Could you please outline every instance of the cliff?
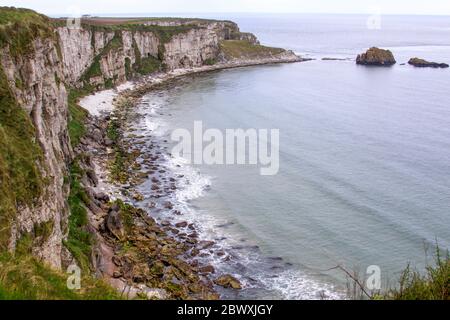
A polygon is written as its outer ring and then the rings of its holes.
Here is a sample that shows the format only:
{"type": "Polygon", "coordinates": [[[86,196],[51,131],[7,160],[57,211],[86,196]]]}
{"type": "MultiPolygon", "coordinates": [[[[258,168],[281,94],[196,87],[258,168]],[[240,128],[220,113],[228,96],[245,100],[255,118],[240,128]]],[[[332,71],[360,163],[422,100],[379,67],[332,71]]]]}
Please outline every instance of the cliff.
{"type": "Polygon", "coordinates": [[[74,86],[92,86],[97,89],[108,88],[120,83],[137,75],[144,75],[158,71],[170,71],[178,69],[191,68],[224,61],[221,49],[221,43],[231,40],[238,40],[253,45],[259,44],[255,36],[248,33],[241,33],[236,23],[225,21],[199,20],[179,20],[152,20],[138,24],[133,23],[107,26],[96,23],[92,20],[83,24],[82,28],[73,29],[63,26],[57,27],[57,33],[60,39],[65,75],[68,82],[74,86]]]}
{"type": "Polygon", "coordinates": [[[48,264],[57,270],[75,262],[86,270],[96,272],[102,255],[101,244],[95,235],[93,218],[97,212],[108,211],[108,204],[103,196],[99,202],[89,189],[89,185],[95,185],[96,178],[90,162],[89,148],[78,146],[86,134],[94,135],[91,140],[96,141],[96,131],[107,129],[94,124],[86,125],[87,113],[77,105],[77,98],[81,95],[117,85],[133,78],[152,73],[215,65],[221,67],[277,62],[301,61],[293,52],[260,46],[254,35],[241,32],[234,22],[193,19],[145,19],[141,21],[118,19],[114,21],[83,21],[81,28],[68,28],[63,21],[53,20],[30,10],[0,7],[0,192],[0,252],[25,252],[48,264]]]}
{"type": "Polygon", "coordinates": [[[2,195],[0,202],[1,234],[1,247],[14,251],[18,241],[24,237],[30,236],[33,242],[32,249],[34,255],[45,260],[56,268],[60,268],[63,249],[62,241],[67,233],[67,218],[69,214],[67,203],[68,188],[64,178],[67,174],[67,166],[71,157],[67,125],[68,115],[67,91],[61,79],[64,79],[61,57],[58,48],[58,40],[54,37],[47,18],[28,11],[19,12],[2,9],[2,21],[9,19],[9,23],[1,26],[0,65],[1,95],[0,138],[0,171],[2,195]]]}

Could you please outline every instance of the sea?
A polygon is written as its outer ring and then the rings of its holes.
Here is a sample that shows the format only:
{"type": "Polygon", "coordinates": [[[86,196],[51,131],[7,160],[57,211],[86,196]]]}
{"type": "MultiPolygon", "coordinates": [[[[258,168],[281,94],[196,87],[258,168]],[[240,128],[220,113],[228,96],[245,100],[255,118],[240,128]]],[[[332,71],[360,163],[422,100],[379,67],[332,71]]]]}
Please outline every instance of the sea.
{"type": "MultiPolygon", "coordinates": [[[[280,133],[279,172],[273,176],[262,176],[257,165],[193,165],[181,157],[165,156],[166,167],[181,178],[172,200],[183,216],[173,217],[168,213],[166,219],[194,221],[202,239],[215,241],[214,250],[200,258],[216,267],[216,274],[229,273],[240,279],[244,286],[242,291],[224,290],[223,294],[226,299],[350,299],[353,285],[345,270],[365,283],[372,275],[378,277],[371,289],[396,287],[399,276],[408,264],[419,271],[433,263],[437,245],[442,251],[450,247],[450,69],[420,69],[406,64],[411,57],[418,57],[433,61],[450,63],[450,17],[432,16],[285,14],[198,14],[194,16],[205,18],[228,19],[238,23],[242,31],[254,33],[264,45],[286,48],[313,60],[301,63],[258,66],[212,72],[181,78],[166,88],[149,92],[138,107],[137,127],[151,134],[168,150],[175,145],[170,136],[177,129],[193,130],[195,121],[202,121],[204,129],[278,129],[280,133]],[[391,50],[399,63],[390,68],[357,66],[355,56],[374,46],[391,50]],[[343,60],[321,60],[324,58],[337,58],[343,60]]],[[[143,184],[140,191],[145,194],[151,184],[143,184]]]]}

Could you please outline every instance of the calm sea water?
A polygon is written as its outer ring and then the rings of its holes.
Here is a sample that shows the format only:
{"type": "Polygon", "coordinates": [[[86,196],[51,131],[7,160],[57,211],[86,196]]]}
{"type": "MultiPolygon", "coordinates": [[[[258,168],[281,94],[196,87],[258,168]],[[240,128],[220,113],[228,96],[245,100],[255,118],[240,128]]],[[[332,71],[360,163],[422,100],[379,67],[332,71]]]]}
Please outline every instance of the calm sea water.
{"type": "Polygon", "coordinates": [[[372,46],[391,48],[400,64],[415,56],[439,62],[450,62],[450,19],[446,17],[420,17],[382,16],[380,30],[367,30],[366,16],[298,15],[271,16],[219,16],[239,22],[242,30],[255,33],[264,44],[288,48],[318,60],[304,63],[253,67],[210,73],[182,79],[168,91],[154,92],[147,95],[143,105],[160,111],[162,116],[148,118],[147,125],[165,140],[175,128],[192,129],[194,121],[202,120],[206,128],[280,128],[280,173],[272,177],[259,176],[258,168],[249,166],[190,166],[172,159],[172,168],[181,172],[191,180],[178,192],[177,198],[190,219],[197,221],[205,238],[215,238],[220,246],[233,252],[236,259],[231,263],[214,260],[219,270],[239,275],[247,287],[236,298],[316,299],[325,294],[329,298],[345,298],[346,276],[339,272],[326,270],[340,264],[364,274],[368,266],[377,264],[381,269],[383,283],[393,283],[408,262],[420,269],[429,261],[436,239],[443,248],[450,248],[450,70],[420,69],[399,65],[389,68],[371,68],[358,66],[352,61],[320,61],[324,57],[346,57],[354,59],[356,54],[372,46]]]}

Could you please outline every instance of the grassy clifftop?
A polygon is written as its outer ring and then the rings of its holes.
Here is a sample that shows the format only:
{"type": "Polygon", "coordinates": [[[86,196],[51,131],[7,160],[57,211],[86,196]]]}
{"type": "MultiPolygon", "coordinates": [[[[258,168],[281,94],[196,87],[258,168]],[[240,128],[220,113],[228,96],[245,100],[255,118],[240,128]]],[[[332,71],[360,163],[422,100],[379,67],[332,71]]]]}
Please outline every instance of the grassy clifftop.
{"type": "Polygon", "coordinates": [[[16,56],[28,53],[33,39],[40,38],[53,37],[53,30],[49,18],[34,11],[27,9],[19,9],[11,7],[0,7],[0,47],[4,47],[9,44],[11,56],[16,56]]]}
{"type": "Polygon", "coordinates": [[[252,44],[250,42],[243,40],[227,40],[221,42],[220,45],[222,51],[227,59],[257,59],[263,57],[271,56],[280,54],[286,51],[280,48],[275,48],[252,44]]]}

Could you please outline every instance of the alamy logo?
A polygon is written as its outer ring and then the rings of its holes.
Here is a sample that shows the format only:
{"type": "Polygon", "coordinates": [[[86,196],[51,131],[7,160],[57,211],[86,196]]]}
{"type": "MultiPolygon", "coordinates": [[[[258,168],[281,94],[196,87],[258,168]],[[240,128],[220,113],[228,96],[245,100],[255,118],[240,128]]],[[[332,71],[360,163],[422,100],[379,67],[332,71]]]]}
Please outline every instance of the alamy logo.
{"type": "Polygon", "coordinates": [[[381,17],[381,9],[379,8],[372,8],[371,12],[373,12],[373,14],[369,16],[366,23],[369,30],[381,30],[382,26],[381,17]]]}
{"type": "Polygon", "coordinates": [[[80,29],[81,27],[81,12],[80,8],[75,6],[70,6],[72,7],[68,7],[67,11],[68,13],[68,17],[66,21],[66,24],[67,28],[72,29],[80,29]]]}
{"type": "Polygon", "coordinates": [[[66,283],[68,289],[71,290],[80,290],[81,288],[81,269],[76,265],[70,265],[67,270],[67,272],[69,276],[66,283]]]}
{"type": "Polygon", "coordinates": [[[381,288],[381,268],[378,266],[374,265],[367,267],[367,272],[366,272],[368,276],[366,283],[367,288],[370,290],[380,290],[381,288]]]}
{"type": "Polygon", "coordinates": [[[194,124],[193,135],[188,129],[178,129],[173,131],[171,137],[172,141],[179,143],[172,150],[172,155],[184,158],[188,163],[199,165],[203,164],[210,165],[252,165],[260,167],[260,174],[264,176],[272,176],[278,174],[279,170],[279,151],[280,133],[278,129],[226,129],[224,132],[218,129],[211,129],[203,130],[203,123],[197,120],[194,124]]]}

